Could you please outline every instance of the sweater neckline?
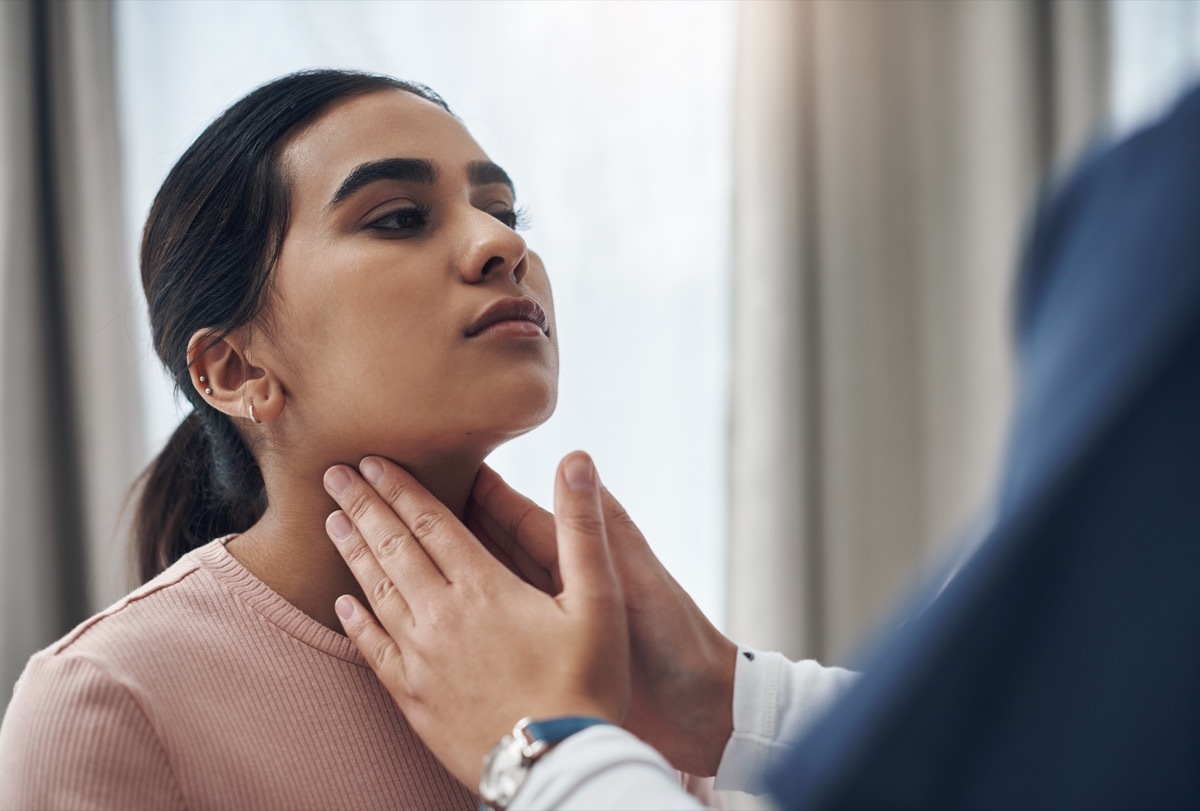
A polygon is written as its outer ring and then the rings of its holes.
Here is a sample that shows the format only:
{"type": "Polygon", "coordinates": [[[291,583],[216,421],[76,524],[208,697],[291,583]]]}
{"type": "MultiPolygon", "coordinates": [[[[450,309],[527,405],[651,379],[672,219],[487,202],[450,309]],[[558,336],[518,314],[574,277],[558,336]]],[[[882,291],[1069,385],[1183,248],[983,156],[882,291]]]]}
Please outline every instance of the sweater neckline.
{"type": "Polygon", "coordinates": [[[214,579],[245,604],[281,630],[306,645],[324,653],[358,666],[369,669],[365,658],[349,638],[332,630],[308,615],[274,591],[242,565],[226,548],[225,544],[238,535],[232,534],[215,540],[188,553],[202,569],[210,573],[214,579]]]}

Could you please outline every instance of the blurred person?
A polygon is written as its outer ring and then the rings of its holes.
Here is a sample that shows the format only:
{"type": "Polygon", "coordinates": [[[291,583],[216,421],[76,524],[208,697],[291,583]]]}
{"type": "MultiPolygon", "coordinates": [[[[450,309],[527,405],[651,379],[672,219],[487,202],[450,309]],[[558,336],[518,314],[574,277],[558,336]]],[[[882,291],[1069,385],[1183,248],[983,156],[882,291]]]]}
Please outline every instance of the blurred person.
{"type": "Polygon", "coordinates": [[[0,808],[474,808],[477,798],[429,753],[342,629],[333,610],[338,594],[363,594],[324,532],[325,518],[336,505],[321,487],[326,468],[380,452],[414,472],[449,514],[462,519],[481,463],[494,448],[546,421],[557,403],[558,352],[551,290],[545,268],[523,241],[513,184],[431,89],[381,76],[323,69],[289,75],[254,90],[223,113],[190,146],[169,173],[152,205],[142,238],[141,269],[156,351],[193,409],[144,475],[134,535],[143,586],[30,659],[0,727],[0,808]]]}
{"type": "Polygon", "coordinates": [[[329,517],[330,535],[365,591],[336,602],[344,626],[433,752],[492,808],[699,809],[674,781],[670,767],[717,771],[717,789],[768,790],[783,808],[1200,808],[1200,496],[1200,102],[1196,88],[1163,120],[1092,156],[1050,195],[1037,215],[1020,280],[1016,335],[1021,387],[1001,484],[999,519],[978,551],[918,618],[878,645],[853,687],[843,675],[742,648],[731,678],[726,652],[730,646],[671,579],[581,452],[559,465],[553,516],[525,499],[485,468],[475,484],[474,508],[465,526],[403,469],[380,457],[328,471],[326,484],[342,508],[329,517]]]}

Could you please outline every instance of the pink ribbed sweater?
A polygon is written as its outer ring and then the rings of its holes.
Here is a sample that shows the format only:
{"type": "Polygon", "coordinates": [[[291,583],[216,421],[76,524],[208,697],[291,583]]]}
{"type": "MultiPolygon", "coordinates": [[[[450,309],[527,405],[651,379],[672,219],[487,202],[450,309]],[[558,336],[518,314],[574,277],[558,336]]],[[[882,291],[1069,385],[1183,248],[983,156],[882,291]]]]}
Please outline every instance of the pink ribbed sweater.
{"type": "Polygon", "coordinates": [[[442,768],[414,733],[352,643],[295,608],[241,566],[218,539],[189,554],[158,577],[30,659],[0,727],[0,808],[47,809],[447,809],[476,807],[476,798],[442,768]]]}

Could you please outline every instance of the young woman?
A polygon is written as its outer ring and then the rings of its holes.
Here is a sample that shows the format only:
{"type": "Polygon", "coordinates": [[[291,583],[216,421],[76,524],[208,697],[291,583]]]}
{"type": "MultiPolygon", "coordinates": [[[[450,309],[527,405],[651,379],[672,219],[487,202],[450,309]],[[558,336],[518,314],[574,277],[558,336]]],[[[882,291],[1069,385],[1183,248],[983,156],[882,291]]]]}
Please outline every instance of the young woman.
{"type": "Polygon", "coordinates": [[[482,460],[498,445],[542,423],[555,407],[558,359],[550,287],[544,268],[521,238],[513,186],[434,92],[390,78],[338,71],[310,71],[284,77],[251,92],[212,123],[174,166],[155,200],[144,231],[140,265],[157,352],[194,408],[146,473],[135,540],[145,585],[34,657],[21,678],[0,732],[0,806],[37,808],[471,808],[476,799],[427,752],[341,627],[333,610],[338,594],[362,592],[326,534],[325,519],[337,507],[322,485],[327,468],[378,453],[400,463],[461,518],[482,460]]]}

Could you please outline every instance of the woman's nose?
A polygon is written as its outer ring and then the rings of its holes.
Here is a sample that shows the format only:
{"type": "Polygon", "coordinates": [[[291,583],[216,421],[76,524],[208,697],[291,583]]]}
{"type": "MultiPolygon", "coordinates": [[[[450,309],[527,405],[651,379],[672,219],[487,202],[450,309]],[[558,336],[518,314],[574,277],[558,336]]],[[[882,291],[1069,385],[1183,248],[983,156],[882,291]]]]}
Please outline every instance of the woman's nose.
{"type": "Polygon", "coordinates": [[[500,276],[510,275],[518,285],[528,272],[528,255],[525,241],[521,236],[505,224],[486,212],[480,212],[473,218],[471,247],[466,253],[461,271],[463,278],[470,283],[479,283],[500,276]]]}

